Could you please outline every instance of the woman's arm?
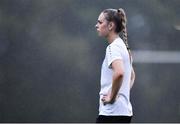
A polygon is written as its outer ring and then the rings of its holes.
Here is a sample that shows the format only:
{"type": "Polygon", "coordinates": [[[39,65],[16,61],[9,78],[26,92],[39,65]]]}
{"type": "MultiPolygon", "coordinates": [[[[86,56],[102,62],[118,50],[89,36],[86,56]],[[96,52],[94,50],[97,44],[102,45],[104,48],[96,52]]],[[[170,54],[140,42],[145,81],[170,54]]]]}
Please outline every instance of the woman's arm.
{"type": "Polygon", "coordinates": [[[132,66],[131,76],[130,85],[130,89],[133,87],[135,79],[135,72],[133,67],[132,66]]]}
{"type": "Polygon", "coordinates": [[[112,83],[112,88],[109,94],[105,95],[102,99],[102,100],[104,103],[105,104],[111,103],[110,104],[114,103],[115,100],[117,96],[119,90],[122,84],[122,81],[124,73],[124,69],[122,60],[116,60],[114,61],[113,61],[111,65],[112,67],[113,72],[112,83]]]}

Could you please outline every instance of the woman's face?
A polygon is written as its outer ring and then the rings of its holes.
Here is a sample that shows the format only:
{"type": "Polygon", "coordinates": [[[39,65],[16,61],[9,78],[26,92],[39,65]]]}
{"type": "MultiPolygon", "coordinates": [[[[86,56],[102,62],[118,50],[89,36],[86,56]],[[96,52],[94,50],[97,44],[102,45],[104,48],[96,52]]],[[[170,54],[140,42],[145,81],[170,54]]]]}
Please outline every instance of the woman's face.
{"type": "Polygon", "coordinates": [[[96,26],[95,26],[97,30],[99,36],[106,37],[107,37],[107,36],[109,32],[108,27],[108,23],[106,19],[105,20],[105,16],[104,13],[101,13],[98,18],[98,20],[96,26]]]}

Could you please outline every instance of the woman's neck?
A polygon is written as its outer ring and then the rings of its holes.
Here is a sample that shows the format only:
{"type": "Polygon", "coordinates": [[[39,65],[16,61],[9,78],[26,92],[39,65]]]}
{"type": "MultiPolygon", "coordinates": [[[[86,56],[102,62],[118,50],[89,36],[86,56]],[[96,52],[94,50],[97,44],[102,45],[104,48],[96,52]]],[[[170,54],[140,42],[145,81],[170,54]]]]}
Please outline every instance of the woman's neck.
{"type": "Polygon", "coordinates": [[[110,34],[106,37],[107,39],[109,44],[111,44],[115,39],[119,38],[119,35],[117,34],[110,34]]]}

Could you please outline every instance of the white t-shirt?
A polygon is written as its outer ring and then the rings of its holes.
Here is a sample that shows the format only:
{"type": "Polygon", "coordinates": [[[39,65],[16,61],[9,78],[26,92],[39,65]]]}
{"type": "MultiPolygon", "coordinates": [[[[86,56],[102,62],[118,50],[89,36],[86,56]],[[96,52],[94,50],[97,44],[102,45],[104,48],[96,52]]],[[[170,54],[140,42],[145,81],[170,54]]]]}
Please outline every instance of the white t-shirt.
{"type": "Polygon", "coordinates": [[[116,38],[112,43],[107,46],[106,51],[105,59],[104,59],[101,70],[101,89],[99,95],[100,93],[99,108],[99,115],[118,116],[131,116],[133,115],[132,111],[132,107],[130,101],[130,80],[131,76],[132,64],[130,63],[129,54],[125,45],[121,38],[116,38]],[[123,77],[122,84],[118,93],[118,97],[117,98],[113,104],[109,104],[103,105],[103,103],[101,100],[102,96],[106,94],[107,94],[110,90],[111,92],[113,71],[111,67],[112,62],[118,59],[123,61],[124,70],[124,74],[123,77]]]}

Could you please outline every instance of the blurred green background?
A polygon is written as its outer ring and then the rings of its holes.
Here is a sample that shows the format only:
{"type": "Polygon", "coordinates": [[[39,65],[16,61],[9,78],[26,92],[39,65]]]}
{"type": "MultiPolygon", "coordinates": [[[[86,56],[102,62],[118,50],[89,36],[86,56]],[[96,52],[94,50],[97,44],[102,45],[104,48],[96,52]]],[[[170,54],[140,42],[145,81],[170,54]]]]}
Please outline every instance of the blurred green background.
{"type": "MultiPolygon", "coordinates": [[[[94,27],[101,11],[107,8],[124,8],[127,14],[128,22],[129,45],[133,51],[143,50],[154,51],[180,51],[180,0],[0,0],[0,122],[95,122],[98,112],[98,106],[100,82],[100,74],[101,64],[103,60],[107,43],[105,39],[98,37],[94,27]]],[[[180,122],[180,78],[179,73],[180,67],[180,63],[143,63],[136,61],[136,53],[134,56],[134,66],[136,73],[136,77],[135,84],[131,93],[131,100],[134,112],[134,116],[132,122],[180,122]]]]}

